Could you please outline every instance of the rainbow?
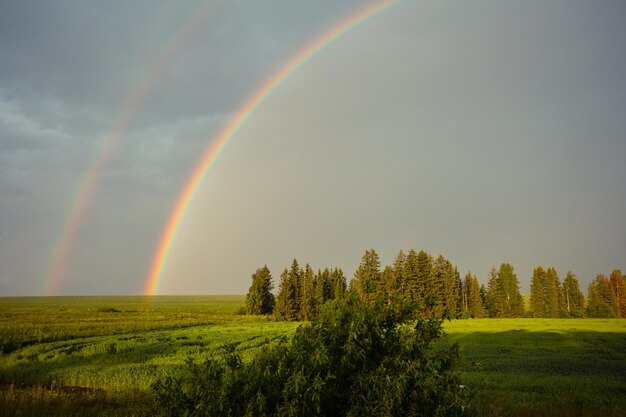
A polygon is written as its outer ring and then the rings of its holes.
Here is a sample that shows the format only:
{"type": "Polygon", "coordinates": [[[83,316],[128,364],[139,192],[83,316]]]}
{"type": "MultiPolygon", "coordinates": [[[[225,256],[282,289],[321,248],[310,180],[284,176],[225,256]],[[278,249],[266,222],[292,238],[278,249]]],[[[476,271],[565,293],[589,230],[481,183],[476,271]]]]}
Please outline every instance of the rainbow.
{"type": "Polygon", "coordinates": [[[68,261],[71,252],[79,230],[94,193],[97,181],[115,149],[129,126],[133,118],[163,72],[167,64],[172,61],[177,51],[186,44],[197,30],[206,20],[213,10],[216,0],[211,0],[202,4],[192,16],[165,47],[151,66],[145,77],[130,94],[104,138],[102,145],[91,163],[70,204],[67,217],[63,223],[62,231],[59,239],[53,247],[51,260],[48,267],[43,289],[43,295],[53,295],[57,294],[62,281],[66,274],[68,261]]]}
{"type": "Polygon", "coordinates": [[[157,291],[160,279],[176,234],[195,192],[213,164],[229,142],[255,111],[277,88],[283,82],[299,68],[324,48],[331,44],[352,29],[401,0],[381,0],[366,6],[334,26],[315,39],[299,51],[267,78],[242,104],[231,118],[213,138],[189,177],[175,203],[160,239],[149,271],[144,290],[144,295],[154,295],[157,291]]]}

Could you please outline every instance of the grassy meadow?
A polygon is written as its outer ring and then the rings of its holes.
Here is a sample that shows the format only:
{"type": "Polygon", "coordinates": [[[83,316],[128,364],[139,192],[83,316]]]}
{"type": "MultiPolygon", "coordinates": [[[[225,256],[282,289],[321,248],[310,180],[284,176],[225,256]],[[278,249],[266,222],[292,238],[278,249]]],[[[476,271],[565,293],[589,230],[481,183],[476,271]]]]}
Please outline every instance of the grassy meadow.
{"type": "MultiPolygon", "coordinates": [[[[149,415],[152,404],[150,386],[155,380],[177,373],[189,358],[199,360],[210,356],[226,343],[237,343],[237,348],[248,358],[264,342],[292,335],[298,323],[274,322],[263,318],[238,314],[244,302],[244,296],[166,296],[160,297],[58,297],[0,298],[0,415],[22,416],[43,415],[149,415]]],[[[449,342],[459,342],[463,355],[462,369],[464,382],[473,394],[477,416],[626,416],[626,320],[560,319],[485,319],[481,320],[459,320],[445,323],[449,342]]]]}

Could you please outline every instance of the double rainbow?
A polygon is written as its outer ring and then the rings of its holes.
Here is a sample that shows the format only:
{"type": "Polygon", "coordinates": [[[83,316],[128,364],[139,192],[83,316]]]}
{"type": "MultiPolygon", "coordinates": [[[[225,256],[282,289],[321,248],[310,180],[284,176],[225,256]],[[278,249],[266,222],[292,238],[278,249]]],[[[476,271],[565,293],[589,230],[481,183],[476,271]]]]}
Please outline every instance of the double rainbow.
{"type": "Polygon", "coordinates": [[[140,108],[169,62],[173,60],[175,54],[187,43],[206,20],[213,10],[217,0],[205,1],[165,47],[151,66],[146,75],[139,83],[126,100],[121,110],[106,134],[100,149],[91,163],[70,204],[67,217],[63,223],[62,232],[59,239],[53,247],[52,255],[48,268],[43,288],[44,295],[53,295],[57,294],[62,281],[66,274],[68,261],[78,233],[88,207],[94,194],[97,181],[107,164],[114,150],[119,144],[135,115],[140,108]]]}
{"type": "Polygon", "coordinates": [[[268,98],[277,87],[299,68],[323,49],[357,26],[401,0],[383,0],[370,4],[349,17],[343,20],[301,49],[266,80],[247,98],[228,122],[211,141],[186,182],[174,206],[161,237],[153,260],[150,269],[144,290],[144,295],[154,295],[157,291],[160,279],[178,229],[191,202],[197,189],[213,164],[229,142],[250,117],[255,110],[268,98]]]}

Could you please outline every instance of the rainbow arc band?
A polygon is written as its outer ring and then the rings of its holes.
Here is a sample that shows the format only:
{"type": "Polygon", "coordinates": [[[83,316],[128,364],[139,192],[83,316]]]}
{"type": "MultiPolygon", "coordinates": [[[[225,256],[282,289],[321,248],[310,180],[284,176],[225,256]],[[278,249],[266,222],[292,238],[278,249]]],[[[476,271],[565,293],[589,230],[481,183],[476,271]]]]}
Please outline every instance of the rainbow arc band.
{"type": "Polygon", "coordinates": [[[211,141],[186,182],[173,208],[160,239],[149,271],[144,290],[144,295],[153,295],[157,292],[160,279],[178,229],[191,202],[197,189],[220,154],[257,108],[293,73],[323,49],[328,46],[351,30],[376,15],[403,0],[387,0],[371,3],[337,24],[301,49],[276,71],[272,74],[246,99],[233,116],[211,141]]]}
{"type": "Polygon", "coordinates": [[[67,217],[63,224],[59,239],[53,247],[52,253],[43,287],[43,295],[56,295],[67,272],[68,261],[76,240],[79,230],[95,191],[97,181],[106,166],[113,152],[120,142],[131,123],[134,117],[162,74],[168,63],[172,61],[176,53],[189,41],[210,15],[216,5],[217,0],[210,0],[204,2],[164,48],[162,52],[151,66],[146,75],[129,95],[105,137],[99,150],[87,170],[70,204],[67,217]]]}

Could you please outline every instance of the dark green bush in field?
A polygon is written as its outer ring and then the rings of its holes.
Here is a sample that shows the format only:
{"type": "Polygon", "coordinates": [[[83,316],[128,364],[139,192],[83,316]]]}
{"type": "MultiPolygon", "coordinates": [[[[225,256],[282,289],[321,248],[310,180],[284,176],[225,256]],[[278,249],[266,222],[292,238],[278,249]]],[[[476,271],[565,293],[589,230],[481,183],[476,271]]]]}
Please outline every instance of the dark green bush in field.
{"type": "Polygon", "coordinates": [[[467,394],[461,384],[456,369],[459,357],[457,346],[433,346],[443,333],[440,320],[419,321],[415,326],[406,324],[410,317],[398,309],[381,303],[370,308],[355,299],[326,303],[316,321],[298,328],[293,340],[265,346],[252,360],[244,363],[233,345],[225,347],[223,354],[202,364],[191,364],[180,377],[170,377],[153,385],[157,413],[169,416],[457,416],[465,415],[467,394]]]}

